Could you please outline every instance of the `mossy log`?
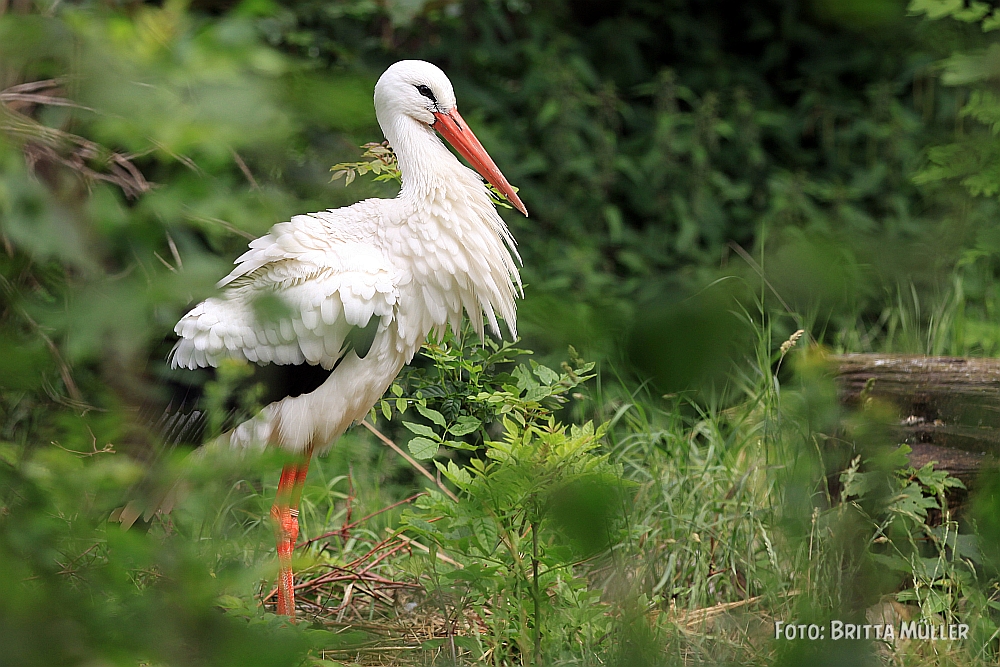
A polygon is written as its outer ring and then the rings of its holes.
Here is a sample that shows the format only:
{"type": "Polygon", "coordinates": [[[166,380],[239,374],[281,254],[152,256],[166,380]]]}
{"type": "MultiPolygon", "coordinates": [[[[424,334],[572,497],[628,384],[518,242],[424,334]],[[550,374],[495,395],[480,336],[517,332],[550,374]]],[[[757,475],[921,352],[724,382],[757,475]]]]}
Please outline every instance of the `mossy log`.
{"type": "Polygon", "coordinates": [[[868,354],[849,354],[832,357],[842,402],[857,407],[864,396],[889,403],[899,411],[899,424],[893,428],[900,440],[912,446],[911,462],[917,466],[934,459],[939,462],[938,468],[947,470],[967,482],[971,481],[987,456],[1000,457],[1000,359],[868,354]]]}

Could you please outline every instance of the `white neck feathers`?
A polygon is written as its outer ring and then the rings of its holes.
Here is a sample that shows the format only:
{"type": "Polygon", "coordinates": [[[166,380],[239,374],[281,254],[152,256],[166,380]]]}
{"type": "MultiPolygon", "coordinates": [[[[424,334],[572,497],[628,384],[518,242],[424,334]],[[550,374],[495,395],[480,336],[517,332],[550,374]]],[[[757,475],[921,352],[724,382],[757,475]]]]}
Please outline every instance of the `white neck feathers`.
{"type": "Polygon", "coordinates": [[[421,201],[433,200],[448,190],[454,192],[455,188],[468,189],[470,194],[483,189],[477,176],[470,173],[449,150],[431,127],[407,115],[399,114],[383,127],[384,134],[395,152],[402,178],[400,198],[421,201]]]}

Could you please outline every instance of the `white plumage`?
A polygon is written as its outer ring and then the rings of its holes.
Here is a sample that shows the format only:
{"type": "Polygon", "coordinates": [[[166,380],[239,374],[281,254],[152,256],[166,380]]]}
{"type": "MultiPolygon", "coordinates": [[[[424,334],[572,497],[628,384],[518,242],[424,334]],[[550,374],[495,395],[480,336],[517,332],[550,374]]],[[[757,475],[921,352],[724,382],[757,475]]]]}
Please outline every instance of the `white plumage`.
{"type": "Polygon", "coordinates": [[[312,393],[276,401],[228,435],[234,446],[279,445],[295,453],[326,449],[352,422],[362,419],[420,347],[430,330],[458,329],[465,311],[481,337],[486,319],[492,332],[500,336],[499,317],[515,335],[515,297],[521,288],[513,237],[496,211],[480,176],[457,160],[434,131],[439,129],[471,163],[523,212],[525,208],[457,113],[451,83],[439,68],[421,61],[402,61],[387,69],[375,87],[375,107],[380,126],[396,153],[402,177],[401,193],[393,200],[369,199],[345,208],[296,216],[250,243],[250,249],[236,260],[236,268],[218,283],[222,293],[199,304],[180,320],[174,330],[180,338],[170,355],[171,366],[187,368],[214,366],[227,357],[262,364],[311,364],[335,371],[312,393]],[[275,322],[260,322],[255,315],[254,301],[269,294],[280,296],[291,310],[291,316],[275,322]],[[377,317],[377,331],[369,353],[362,358],[344,347],[352,328],[366,326],[377,317]]]}

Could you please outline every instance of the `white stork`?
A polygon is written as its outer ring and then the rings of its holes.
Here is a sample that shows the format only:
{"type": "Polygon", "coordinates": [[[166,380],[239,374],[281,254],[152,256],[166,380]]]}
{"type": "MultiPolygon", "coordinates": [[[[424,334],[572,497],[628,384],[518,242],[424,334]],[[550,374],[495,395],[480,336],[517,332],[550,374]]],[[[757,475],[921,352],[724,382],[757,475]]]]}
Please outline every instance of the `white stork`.
{"type": "Polygon", "coordinates": [[[180,338],[170,353],[171,366],[190,369],[215,365],[228,358],[264,364],[311,364],[332,371],[326,381],[313,392],[272,402],[255,417],[220,437],[236,447],[280,446],[302,458],[283,469],[272,514],[275,519],[279,559],[278,614],[295,616],[291,558],[298,532],[297,508],[311,455],[327,450],[352,423],[362,420],[423,343],[430,331],[458,330],[465,310],[480,337],[484,334],[484,316],[494,334],[500,337],[499,316],[515,337],[515,298],[521,287],[514,239],[498,214],[480,177],[459,162],[438,137],[435,129],[525,216],[526,208],[458,112],[451,82],[439,68],[422,60],[399,61],[386,70],[375,85],[374,101],[379,125],[397,157],[402,179],[401,191],[395,199],[371,199],[343,208],[296,216],[273,227],[268,234],[251,242],[231,273],[218,283],[222,293],[195,306],[173,329],[180,338]],[[257,321],[254,300],[273,293],[290,306],[291,316],[270,322],[257,321]]]}

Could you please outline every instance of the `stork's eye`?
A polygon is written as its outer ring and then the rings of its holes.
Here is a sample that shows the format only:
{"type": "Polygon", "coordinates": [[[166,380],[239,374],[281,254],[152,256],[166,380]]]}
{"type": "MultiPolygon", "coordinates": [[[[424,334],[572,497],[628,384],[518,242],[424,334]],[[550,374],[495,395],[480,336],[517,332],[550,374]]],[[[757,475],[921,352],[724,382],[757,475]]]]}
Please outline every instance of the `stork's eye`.
{"type": "Polygon", "coordinates": [[[436,103],[436,99],[433,93],[429,87],[421,84],[416,86],[417,91],[422,95],[427,98],[436,103]]]}

